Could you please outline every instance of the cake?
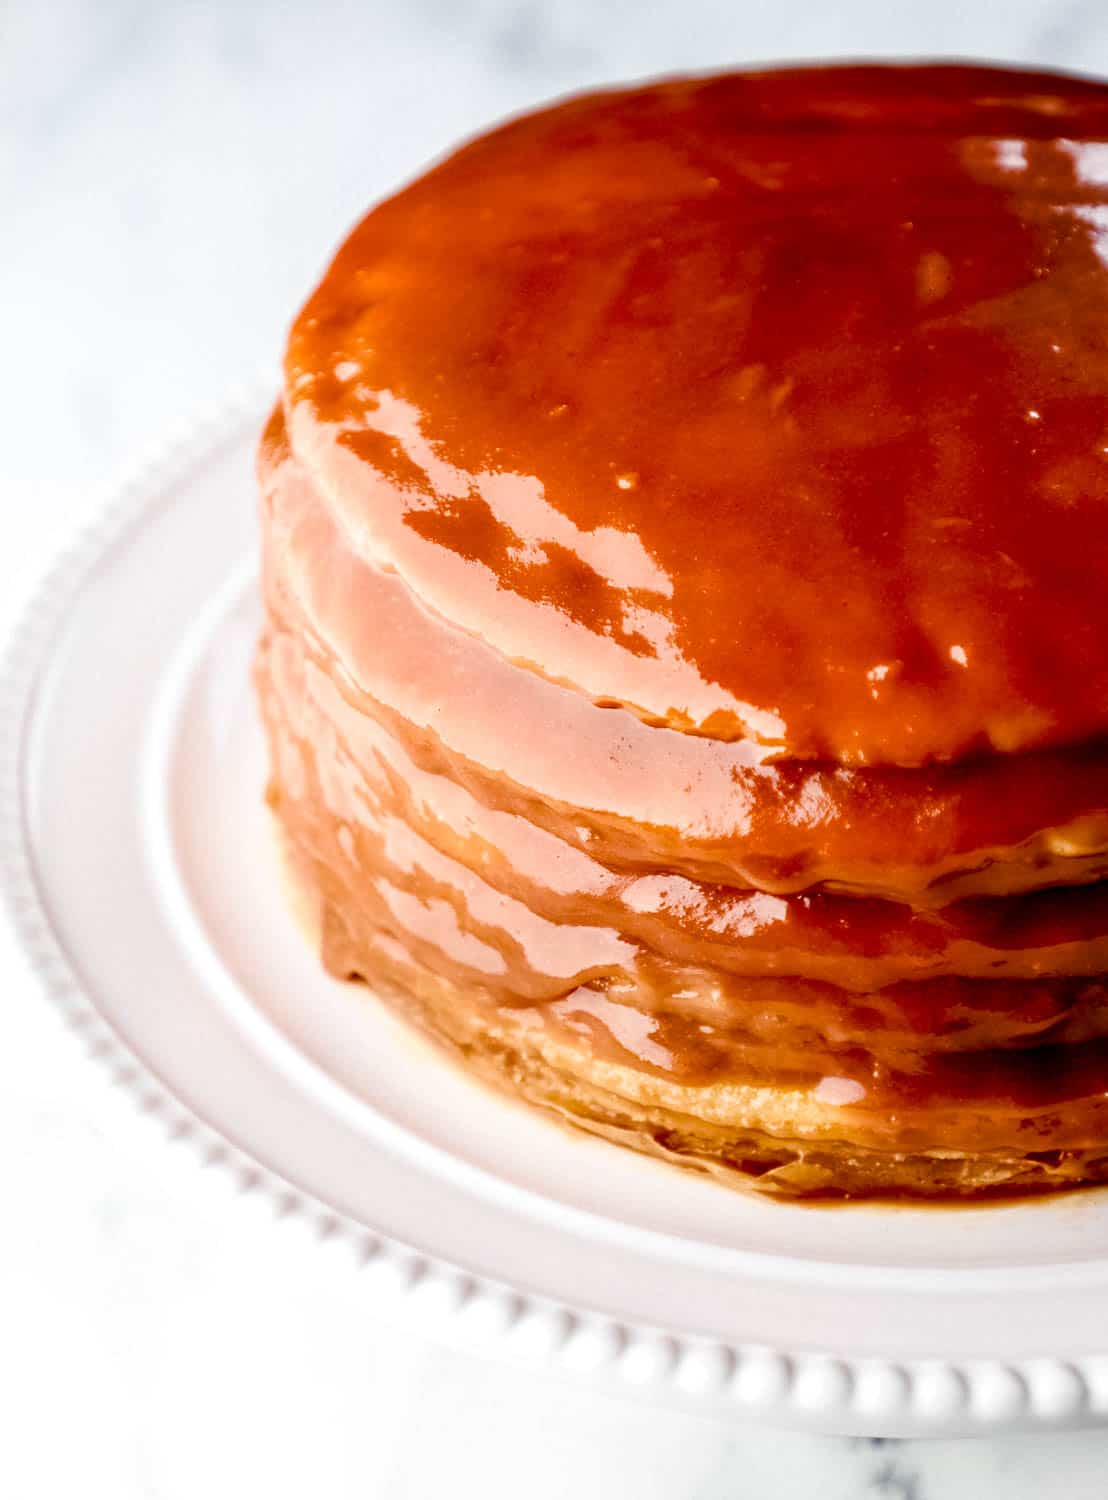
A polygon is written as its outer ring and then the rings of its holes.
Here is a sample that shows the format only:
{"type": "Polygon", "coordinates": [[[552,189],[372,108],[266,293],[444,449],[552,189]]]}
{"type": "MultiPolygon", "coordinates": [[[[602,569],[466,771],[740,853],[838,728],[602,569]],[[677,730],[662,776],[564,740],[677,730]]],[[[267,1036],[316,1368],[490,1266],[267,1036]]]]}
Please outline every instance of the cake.
{"type": "Polygon", "coordinates": [[[296,880],[318,909],[321,958],[447,1046],[473,1074],[590,1132],[767,1193],[801,1196],[970,1196],[1057,1189],[1108,1178],[1108,89],[1090,80],[972,66],[849,66],[676,79],[581,96],[512,121],[470,143],[370,213],[348,238],[290,331],[282,392],[260,445],[265,623],[255,673],[271,758],[270,800],[296,880]]]}

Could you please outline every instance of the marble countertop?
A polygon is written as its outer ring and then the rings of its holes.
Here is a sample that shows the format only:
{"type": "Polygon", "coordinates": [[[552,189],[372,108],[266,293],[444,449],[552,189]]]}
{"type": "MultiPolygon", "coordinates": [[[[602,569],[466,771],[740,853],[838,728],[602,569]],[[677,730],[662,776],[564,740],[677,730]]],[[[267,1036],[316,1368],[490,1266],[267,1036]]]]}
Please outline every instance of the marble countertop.
{"type": "MultiPolygon", "coordinates": [[[[276,360],[286,322],[345,228],[371,201],[465,133],[547,96],[606,80],[734,62],[823,55],[981,55],[1108,71],[1108,10],[1096,0],[942,0],[897,6],[886,0],[699,0],[521,3],[499,0],[409,0],[307,4],[46,0],[0,9],[0,292],[5,340],[0,364],[4,545],[0,550],[0,632],[8,627],[43,567],[129,457],[276,360]]],[[[0,962],[9,1032],[0,1056],[0,1157],[7,1194],[0,1282],[0,1494],[92,1500],[210,1500],[251,1495],[417,1500],[449,1493],[489,1498],[630,1495],[639,1500],[840,1500],[1103,1495],[1108,1433],[903,1445],[791,1435],[657,1409],[455,1355],[360,1313],[354,1272],[238,1200],[218,1173],[202,1172],[93,1067],[40,996],[23,957],[0,928],[0,962]]]]}

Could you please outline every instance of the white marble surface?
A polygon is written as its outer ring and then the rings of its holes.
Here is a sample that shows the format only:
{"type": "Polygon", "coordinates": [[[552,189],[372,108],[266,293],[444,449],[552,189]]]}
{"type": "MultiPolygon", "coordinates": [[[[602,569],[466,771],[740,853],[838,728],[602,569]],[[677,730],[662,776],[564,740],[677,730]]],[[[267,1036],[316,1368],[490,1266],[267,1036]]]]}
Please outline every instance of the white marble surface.
{"type": "MultiPolygon", "coordinates": [[[[8,626],[41,568],[127,457],[275,358],[288,317],[345,227],[371,200],[454,140],[509,110],[590,82],[724,62],[833,54],[974,54],[1108,70],[1108,6],[1083,0],[764,0],[522,4],[490,0],[262,5],[241,0],[44,0],[0,7],[0,384],[3,545],[0,549],[0,631],[8,626]]],[[[0,1258],[0,1493],[26,1500],[220,1500],[225,1497],[492,1497],[635,1496],[637,1500],[864,1500],[968,1500],[983,1495],[1093,1497],[1106,1493],[1108,1433],[956,1443],[879,1444],[788,1435],[657,1410],[462,1358],[368,1319],[353,1270],[265,1216],[144,1121],[84,1056],[43,1001],[6,931],[0,931],[0,966],[7,1032],[0,1054],[0,1165],[6,1190],[0,1258]]]]}

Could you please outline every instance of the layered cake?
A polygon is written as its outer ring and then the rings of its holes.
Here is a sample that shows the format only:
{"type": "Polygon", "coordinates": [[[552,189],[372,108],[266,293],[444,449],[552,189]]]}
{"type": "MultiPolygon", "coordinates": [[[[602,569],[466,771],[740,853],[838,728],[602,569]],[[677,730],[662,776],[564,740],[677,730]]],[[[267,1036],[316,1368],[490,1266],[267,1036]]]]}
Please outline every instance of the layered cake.
{"type": "Polygon", "coordinates": [[[763,1191],[796,1195],[969,1195],[1057,1188],[1108,1178],[1108,89],[1088,80],[965,66],[843,66],[685,79],[583,96],[508,123],[466,146],[368,215],[348,239],[291,330],[282,393],[260,448],[266,625],[256,675],[271,754],[270,798],[299,881],[318,907],[323,964],[368,986],[485,1079],[592,1132],[763,1191]]]}

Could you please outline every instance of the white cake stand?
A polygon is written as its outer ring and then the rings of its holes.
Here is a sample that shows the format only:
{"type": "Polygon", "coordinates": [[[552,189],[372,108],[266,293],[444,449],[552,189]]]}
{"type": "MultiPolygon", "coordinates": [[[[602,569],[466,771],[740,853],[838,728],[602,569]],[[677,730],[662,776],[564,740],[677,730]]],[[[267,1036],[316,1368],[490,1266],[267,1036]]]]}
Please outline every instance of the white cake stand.
{"type": "Polygon", "coordinates": [[[881,1207],[813,1208],[757,1199],[571,1132],[484,1090],[393,1020],[366,990],[327,979],[288,912],[262,799],[264,759],[247,672],[255,633],[253,444],[267,404],[262,396],[242,401],[143,472],[48,579],[10,651],[3,675],[0,822],[6,904],[47,988],[91,1047],[170,1131],[195,1138],[199,1157],[343,1237],[365,1264],[365,1294],[469,1347],[682,1401],[829,1431],[910,1435],[1096,1422],[1108,1414],[1108,1198],[1101,1192],[960,1212],[881,1207]]]}

